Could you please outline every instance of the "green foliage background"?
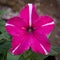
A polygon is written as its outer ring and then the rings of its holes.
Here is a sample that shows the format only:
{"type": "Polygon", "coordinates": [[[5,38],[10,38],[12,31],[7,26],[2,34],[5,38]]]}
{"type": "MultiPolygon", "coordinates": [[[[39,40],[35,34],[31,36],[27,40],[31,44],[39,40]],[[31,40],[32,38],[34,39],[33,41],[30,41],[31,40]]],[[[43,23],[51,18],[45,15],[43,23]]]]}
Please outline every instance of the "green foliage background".
{"type": "MultiPolygon", "coordinates": [[[[9,53],[9,49],[11,46],[11,36],[9,36],[5,30],[5,25],[6,21],[1,19],[0,17],[0,60],[43,60],[50,55],[54,56],[53,55],[55,56],[60,53],[60,47],[56,46],[52,46],[51,49],[51,53],[50,54],[46,56],[39,54],[37,54],[31,51],[31,49],[28,51],[27,51],[21,55],[16,56],[12,55],[9,53]]],[[[0,10],[0,15],[3,14],[5,14],[3,13],[5,12],[0,10]]]]}

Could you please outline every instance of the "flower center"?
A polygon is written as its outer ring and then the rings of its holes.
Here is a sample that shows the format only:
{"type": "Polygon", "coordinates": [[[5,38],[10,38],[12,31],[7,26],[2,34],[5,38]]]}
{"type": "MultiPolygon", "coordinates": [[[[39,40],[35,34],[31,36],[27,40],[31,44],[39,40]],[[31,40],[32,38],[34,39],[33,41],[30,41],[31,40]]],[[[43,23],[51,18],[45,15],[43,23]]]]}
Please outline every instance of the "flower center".
{"type": "Polygon", "coordinates": [[[33,32],[34,31],[33,27],[28,27],[27,30],[29,32],[33,32]]]}

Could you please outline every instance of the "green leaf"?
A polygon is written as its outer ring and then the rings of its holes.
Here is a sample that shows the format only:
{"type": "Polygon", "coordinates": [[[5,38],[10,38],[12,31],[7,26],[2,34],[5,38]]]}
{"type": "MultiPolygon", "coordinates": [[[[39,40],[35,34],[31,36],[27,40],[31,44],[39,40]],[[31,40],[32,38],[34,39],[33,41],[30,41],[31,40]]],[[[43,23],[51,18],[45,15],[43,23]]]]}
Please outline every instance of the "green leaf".
{"type": "Polygon", "coordinates": [[[60,53],[60,47],[58,46],[52,46],[51,49],[51,51],[49,55],[56,55],[60,53]]]}
{"type": "Polygon", "coordinates": [[[43,60],[48,56],[46,55],[39,54],[33,53],[32,53],[31,58],[33,60],[43,60]]]}
{"type": "Polygon", "coordinates": [[[1,26],[5,24],[5,21],[0,18],[0,24],[1,26]]]}
{"type": "Polygon", "coordinates": [[[1,56],[0,60],[6,60],[7,58],[7,53],[10,47],[10,41],[6,41],[10,39],[10,36],[6,33],[5,28],[5,21],[1,19],[0,20],[0,58],[1,56]]]}
{"type": "Polygon", "coordinates": [[[7,32],[5,32],[1,34],[0,36],[0,40],[3,39],[7,39],[5,40],[9,41],[11,40],[11,36],[8,35],[7,32]]]}
{"type": "Polygon", "coordinates": [[[3,32],[1,33],[6,32],[5,29],[5,21],[1,19],[0,20],[0,32],[3,32]]]}
{"type": "MultiPolygon", "coordinates": [[[[24,59],[22,60],[43,60],[48,56],[45,55],[37,54],[33,52],[30,50],[28,51],[23,54],[22,53],[22,58],[21,56],[19,57],[24,59]]],[[[20,59],[19,58],[19,60],[20,60],[20,59]]]]}
{"type": "Polygon", "coordinates": [[[0,45],[4,44],[6,41],[7,40],[4,39],[0,40],[0,45]]]}
{"type": "Polygon", "coordinates": [[[26,57],[25,59],[23,55],[20,55],[19,59],[17,60],[27,60],[26,57]]]}
{"type": "Polygon", "coordinates": [[[6,42],[8,41],[4,42],[3,44],[0,44],[0,53],[4,53],[6,51],[10,48],[10,42],[6,42]]]}
{"type": "Polygon", "coordinates": [[[3,54],[0,53],[0,60],[2,59],[3,55],[3,54]]]}
{"type": "Polygon", "coordinates": [[[1,60],[6,60],[7,58],[7,49],[2,55],[2,56],[1,60]]]}
{"type": "Polygon", "coordinates": [[[0,10],[0,15],[6,13],[4,10],[0,10]]]}
{"type": "Polygon", "coordinates": [[[18,60],[19,58],[19,54],[18,56],[12,55],[9,53],[7,55],[7,60],[18,60]]]}
{"type": "Polygon", "coordinates": [[[10,42],[5,41],[1,41],[3,42],[0,42],[0,55],[2,55],[0,59],[1,60],[6,60],[7,58],[7,53],[10,47],[10,42]]]}
{"type": "Polygon", "coordinates": [[[5,39],[9,41],[11,38],[8,34],[5,29],[5,21],[1,19],[0,20],[0,40],[3,39],[5,39]]]}

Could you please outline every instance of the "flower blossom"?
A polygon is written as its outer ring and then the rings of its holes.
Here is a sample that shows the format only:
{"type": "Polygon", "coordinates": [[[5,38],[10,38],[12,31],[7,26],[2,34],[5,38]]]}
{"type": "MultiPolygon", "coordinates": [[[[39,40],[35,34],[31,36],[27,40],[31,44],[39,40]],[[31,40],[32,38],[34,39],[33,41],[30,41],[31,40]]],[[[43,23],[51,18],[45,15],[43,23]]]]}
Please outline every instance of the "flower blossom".
{"type": "Polygon", "coordinates": [[[6,30],[12,37],[12,41],[11,45],[12,47],[10,49],[11,54],[16,55],[22,54],[23,53],[31,48],[33,52],[38,53],[40,53],[46,55],[49,53],[50,53],[51,46],[48,40],[49,40],[47,36],[48,35],[51,33],[54,28],[54,24],[55,26],[54,21],[51,17],[45,15],[41,16],[39,16],[34,5],[35,4],[28,4],[23,8],[22,8],[19,14],[19,16],[16,16],[12,18],[10,18],[7,22],[5,26],[6,30]]]}

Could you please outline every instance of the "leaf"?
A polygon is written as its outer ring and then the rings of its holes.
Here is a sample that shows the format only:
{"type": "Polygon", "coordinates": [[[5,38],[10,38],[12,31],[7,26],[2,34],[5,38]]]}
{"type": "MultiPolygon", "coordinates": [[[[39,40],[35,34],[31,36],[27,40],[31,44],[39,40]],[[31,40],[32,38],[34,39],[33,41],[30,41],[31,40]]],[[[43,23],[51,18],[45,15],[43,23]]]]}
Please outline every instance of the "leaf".
{"type": "Polygon", "coordinates": [[[25,59],[23,55],[21,55],[18,60],[27,60],[26,57],[25,59]]]}
{"type": "Polygon", "coordinates": [[[4,44],[6,41],[7,40],[4,39],[0,40],[0,45],[4,44]]]}
{"type": "MultiPolygon", "coordinates": [[[[6,41],[10,39],[9,35],[6,33],[5,28],[5,21],[1,19],[0,20],[0,60],[6,60],[7,58],[7,53],[10,47],[10,41],[6,41]]],[[[0,15],[2,13],[0,10],[0,15]]]]}
{"type": "Polygon", "coordinates": [[[31,56],[32,58],[30,59],[35,60],[43,60],[48,56],[46,55],[38,54],[34,53],[33,52],[31,56]]]}
{"type": "Polygon", "coordinates": [[[0,18],[0,24],[1,26],[5,25],[5,21],[0,18]]]}
{"type": "Polygon", "coordinates": [[[5,29],[5,21],[1,19],[0,20],[0,40],[3,39],[5,39],[9,41],[11,37],[9,36],[5,29]]]}
{"type": "Polygon", "coordinates": [[[22,60],[23,57],[23,60],[43,60],[48,56],[45,55],[37,54],[33,52],[30,50],[28,51],[23,54],[22,53],[22,58],[21,55],[19,60],[21,59],[22,60]]]}
{"type": "Polygon", "coordinates": [[[3,10],[0,10],[0,15],[1,15],[7,12],[3,10]]]}
{"type": "Polygon", "coordinates": [[[60,47],[58,46],[52,46],[51,49],[51,51],[49,55],[56,55],[60,53],[60,47]]]}
{"type": "Polygon", "coordinates": [[[2,55],[2,56],[1,60],[6,60],[7,58],[7,49],[2,55]]]}
{"type": "Polygon", "coordinates": [[[5,43],[0,45],[0,53],[4,53],[6,51],[10,48],[10,42],[8,42],[6,41],[5,43]]]}
{"type": "Polygon", "coordinates": [[[0,60],[2,59],[3,55],[3,54],[0,53],[0,60]]]}
{"type": "Polygon", "coordinates": [[[5,21],[1,19],[0,20],[0,32],[3,32],[1,33],[6,32],[5,29],[5,21]]]}
{"type": "Polygon", "coordinates": [[[11,36],[10,36],[5,32],[1,34],[0,36],[0,40],[3,39],[7,39],[5,40],[9,41],[11,40],[11,36]]]}
{"type": "Polygon", "coordinates": [[[7,53],[10,47],[10,42],[4,41],[4,40],[0,42],[0,54],[2,55],[0,59],[1,60],[6,60],[7,58],[7,53]]]}
{"type": "Polygon", "coordinates": [[[18,60],[19,58],[19,54],[18,56],[12,55],[8,52],[7,56],[7,60],[18,60]]]}

